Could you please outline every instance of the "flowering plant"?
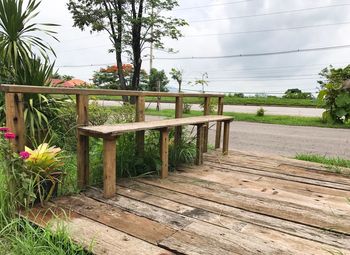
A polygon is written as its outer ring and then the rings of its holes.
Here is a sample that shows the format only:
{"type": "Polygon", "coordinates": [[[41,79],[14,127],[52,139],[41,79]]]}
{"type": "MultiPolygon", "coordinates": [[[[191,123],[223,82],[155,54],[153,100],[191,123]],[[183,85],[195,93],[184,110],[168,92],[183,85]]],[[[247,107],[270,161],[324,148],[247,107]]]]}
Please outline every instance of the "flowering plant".
{"type": "Polygon", "coordinates": [[[57,191],[57,184],[60,180],[62,174],[61,167],[63,165],[61,156],[60,158],[61,149],[56,147],[51,147],[46,142],[40,145],[35,149],[31,149],[25,146],[25,151],[18,153],[13,152],[11,141],[16,138],[15,134],[10,132],[9,128],[3,127],[0,130],[1,134],[0,143],[0,156],[3,156],[6,166],[8,179],[13,181],[8,185],[12,187],[11,192],[15,192],[23,187],[25,188],[21,191],[22,201],[24,196],[28,196],[25,198],[26,204],[31,204],[34,200],[42,202],[49,199],[53,193],[57,191]],[[28,186],[24,185],[25,182],[28,186]]]}

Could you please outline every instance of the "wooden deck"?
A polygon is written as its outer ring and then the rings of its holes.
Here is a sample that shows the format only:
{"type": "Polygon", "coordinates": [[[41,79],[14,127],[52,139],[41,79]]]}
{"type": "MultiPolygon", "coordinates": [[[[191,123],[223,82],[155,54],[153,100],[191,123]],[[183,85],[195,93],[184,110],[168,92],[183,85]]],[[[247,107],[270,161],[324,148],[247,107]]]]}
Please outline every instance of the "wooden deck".
{"type": "Polygon", "coordinates": [[[337,174],[331,173],[319,165],[278,157],[269,157],[234,151],[225,158],[216,153],[206,154],[203,165],[187,167],[170,175],[167,179],[149,178],[119,180],[117,189],[118,195],[111,199],[104,199],[100,190],[93,188],[80,195],[58,198],[46,208],[34,208],[28,217],[40,225],[45,225],[49,222],[57,222],[57,218],[51,215],[56,214],[67,226],[74,240],[88,247],[92,245],[94,254],[159,254],[210,254],[214,255],[237,254],[350,254],[350,178],[337,174]]]}

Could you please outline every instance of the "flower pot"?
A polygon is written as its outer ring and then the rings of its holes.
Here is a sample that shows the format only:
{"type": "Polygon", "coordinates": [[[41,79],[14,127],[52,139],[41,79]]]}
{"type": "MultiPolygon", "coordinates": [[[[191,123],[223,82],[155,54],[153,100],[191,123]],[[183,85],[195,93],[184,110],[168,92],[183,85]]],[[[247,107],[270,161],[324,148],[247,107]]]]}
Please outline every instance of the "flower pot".
{"type": "Polygon", "coordinates": [[[45,201],[47,201],[51,198],[57,197],[58,189],[58,185],[60,181],[62,174],[61,172],[57,172],[50,174],[48,178],[40,177],[40,181],[36,189],[36,198],[34,202],[35,203],[41,203],[45,201]]]}

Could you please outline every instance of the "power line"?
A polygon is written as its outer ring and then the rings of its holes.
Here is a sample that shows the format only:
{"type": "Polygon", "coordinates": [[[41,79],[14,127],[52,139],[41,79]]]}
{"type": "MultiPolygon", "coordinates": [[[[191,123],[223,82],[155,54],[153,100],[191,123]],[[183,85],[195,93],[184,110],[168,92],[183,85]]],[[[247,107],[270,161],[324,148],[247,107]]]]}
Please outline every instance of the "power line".
{"type": "Polygon", "coordinates": [[[178,11],[187,10],[203,8],[210,7],[220,6],[227,5],[237,4],[250,2],[255,0],[241,0],[239,1],[230,2],[215,4],[205,5],[199,6],[195,6],[191,7],[179,8],[172,11],[178,11]]]}
{"type": "MultiPolygon", "coordinates": [[[[298,75],[271,75],[255,76],[251,77],[251,76],[248,77],[246,76],[225,77],[221,77],[223,78],[217,77],[212,77],[208,80],[212,79],[216,80],[217,79],[236,79],[244,79],[267,78],[286,78],[307,77],[319,77],[319,75],[315,74],[300,74],[298,75]]],[[[194,77],[185,77],[185,79],[197,79],[194,77]]]]}
{"type": "Polygon", "coordinates": [[[215,56],[195,57],[179,57],[175,58],[163,57],[157,57],[154,59],[163,60],[181,60],[212,59],[224,59],[228,58],[249,57],[257,57],[261,56],[280,55],[293,53],[308,52],[321,51],[328,50],[341,49],[346,48],[350,48],[350,44],[346,44],[348,45],[343,45],[331,46],[315,48],[299,49],[294,50],[278,51],[272,52],[258,53],[238,54],[233,55],[215,56]]]}
{"type": "MultiPolygon", "coordinates": [[[[252,81],[260,81],[258,82],[264,81],[287,80],[318,80],[315,78],[306,78],[302,77],[304,78],[281,78],[271,79],[273,78],[265,79],[246,79],[242,80],[236,79],[224,79],[208,80],[208,82],[216,82],[237,81],[241,82],[252,81]]],[[[185,81],[192,81],[190,80],[182,80],[185,81]]]]}
{"type": "Polygon", "coordinates": [[[223,20],[238,19],[267,16],[285,14],[302,12],[316,10],[320,9],[324,9],[336,7],[340,7],[349,6],[350,4],[334,4],[336,5],[331,5],[314,7],[299,9],[289,10],[285,11],[281,11],[266,13],[257,14],[249,15],[236,16],[223,18],[208,19],[196,20],[189,21],[190,23],[203,22],[219,21],[223,20]]]}
{"type": "Polygon", "coordinates": [[[285,28],[268,29],[258,30],[245,31],[233,32],[226,33],[212,34],[201,34],[185,36],[184,38],[200,37],[207,36],[219,36],[232,35],[245,34],[254,33],[271,32],[289,30],[295,30],[309,28],[328,27],[338,25],[345,25],[350,24],[350,21],[345,21],[347,22],[332,23],[326,24],[310,25],[293,27],[285,28]]]}

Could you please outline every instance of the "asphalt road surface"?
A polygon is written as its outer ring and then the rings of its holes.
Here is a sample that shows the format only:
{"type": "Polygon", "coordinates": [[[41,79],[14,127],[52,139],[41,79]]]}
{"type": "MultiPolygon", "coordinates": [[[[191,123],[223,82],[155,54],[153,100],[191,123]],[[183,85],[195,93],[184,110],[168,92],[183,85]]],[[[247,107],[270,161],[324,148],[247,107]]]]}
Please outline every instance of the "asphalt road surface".
{"type": "MultiPolygon", "coordinates": [[[[233,121],[230,127],[230,149],[234,149],[244,151],[278,155],[290,157],[294,157],[298,153],[309,153],[350,159],[350,129],[337,129],[329,128],[307,127],[292,126],[243,122],[237,122],[233,121]]],[[[215,133],[215,124],[211,128],[209,134],[209,143],[214,145],[215,133]]],[[[146,116],[146,121],[160,119],[163,117],[153,116],[146,116]]]]}
{"type": "MultiPolygon", "coordinates": [[[[317,117],[321,117],[324,110],[317,108],[288,107],[268,106],[262,106],[265,110],[267,115],[281,115],[296,116],[317,117]]],[[[255,113],[254,115],[261,106],[257,106],[235,105],[225,105],[224,108],[225,112],[255,113]]],[[[115,101],[108,101],[100,100],[99,103],[106,106],[116,106],[121,105],[121,102],[115,101]]],[[[161,109],[175,109],[175,105],[172,103],[161,103],[161,109]]],[[[146,103],[146,107],[153,109],[157,108],[156,107],[156,103],[146,103]]],[[[202,110],[198,104],[192,105],[192,110],[202,110]]]]}

